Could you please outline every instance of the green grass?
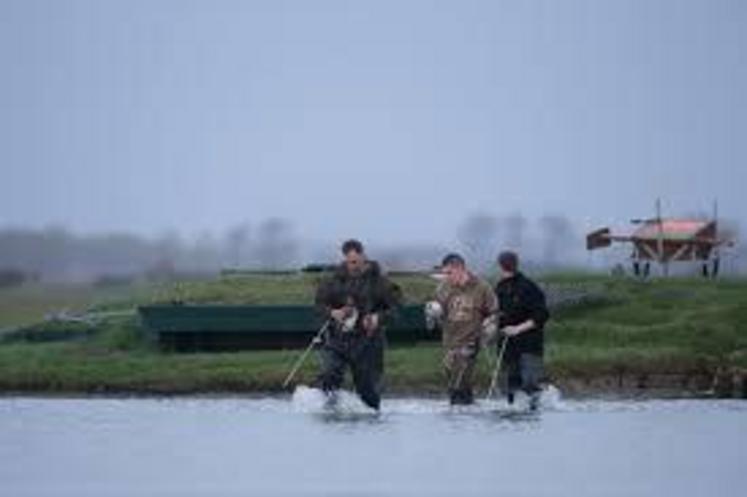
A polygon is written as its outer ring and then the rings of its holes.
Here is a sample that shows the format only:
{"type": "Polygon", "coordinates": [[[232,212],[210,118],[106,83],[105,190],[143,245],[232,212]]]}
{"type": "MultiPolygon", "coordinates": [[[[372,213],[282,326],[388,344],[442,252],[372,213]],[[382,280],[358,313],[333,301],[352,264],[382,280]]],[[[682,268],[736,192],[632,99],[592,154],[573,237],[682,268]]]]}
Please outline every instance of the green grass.
{"type": "MultiPolygon", "coordinates": [[[[575,378],[620,377],[624,375],[711,375],[724,369],[747,371],[747,280],[710,281],[679,279],[642,282],[597,276],[561,275],[544,278],[554,295],[586,288],[594,298],[581,299],[555,310],[547,328],[547,365],[552,376],[560,382],[575,378]]],[[[24,339],[0,344],[0,390],[55,392],[178,392],[278,390],[299,351],[253,351],[230,353],[165,354],[145,338],[135,316],[118,316],[101,321],[83,338],[67,325],[48,323],[30,330],[60,333],[60,341],[35,343],[24,339]]],[[[223,279],[207,282],[178,283],[155,288],[118,290],[119,294],[82,290],[56,295],[54,289],[25,289],[16,293],[11,300],[1,299],[3,308],[17,312],[31,321],[39,310],[66,303],[96,310],[128,309],[140,303],[166,302],[268,304],[286,303],[311,304],[317,276],[282,275],[223,279]]],[[[386,357],[386,379],[391,392],[440,392],[443,387],[440,347],[433,342],[390,348],[386,357]]],[[[436,283],[424,277],[397,278],[409,302],[422,302],[429,297],[436,283]]],[[[478,384],[487,384],[490,366],[487,356],[482,355],[478,370],[478,384]]],[[[310,359],[300,373],[299,381],[308,382],[315,376],[316,360],[310,359]]]]}
{"type": "Polygon", "coordinates": [[[82,312],[94,307],[101,309],[131,307],[131,302],[148,300],[152,289],[147,286],[118,287],[106,289],[95,288],[90,285],[74,284],[54,285],[29,284],[20,287],[0,289],[0,328],[9,328],[32,324],[42,321],[46,314],[65,310],[72,313],[82,312]]]}
{"type": "MultiPolygon", "coordinates": [[[[168,303],[173,302],[205,304],[209,303],[257,305],[288,304],[312,304],[316,287],[320,280],[320,276],[304,274],[290,275],[258,275],[222,278],[205,282],[181,282],[163,286],[155,291],[150,301],[154,303],[168,303]]],[[[406,276],[392,278],[402,289],[407,303],[423,302],[432,294],[435,284],[433,280],[424,276],[406,276]]]]}

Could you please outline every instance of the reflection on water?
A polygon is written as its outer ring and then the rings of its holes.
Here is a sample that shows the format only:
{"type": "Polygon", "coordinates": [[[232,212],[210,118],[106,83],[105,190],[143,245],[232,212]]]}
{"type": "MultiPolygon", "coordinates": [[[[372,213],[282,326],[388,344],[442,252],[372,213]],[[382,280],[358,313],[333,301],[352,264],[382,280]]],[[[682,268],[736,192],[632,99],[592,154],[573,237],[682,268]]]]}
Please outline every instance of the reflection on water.
{"type": "Polygon", "coordinates": [[[210,398],[129,399],[119,398],[79,399],[0,398],[0,479],[4,496],[218,495],[223,496],[270,495],[552,495],[556,496],[639,495],[714,495],[745,495],[747,480],[742,469],[747,451],[747,403],[740,401],[563,401],[556,392],[550,392],[540,413],[531,413],[498,400],[484,401],[475,406],[451,408],[441,399],[386,399],[381,414],[368,410],[352,394],[341,394],[334,409],[325,408],[326,397],[317,391],[301,388],[291,397],[250,398],[234,397],[210,398]]]}

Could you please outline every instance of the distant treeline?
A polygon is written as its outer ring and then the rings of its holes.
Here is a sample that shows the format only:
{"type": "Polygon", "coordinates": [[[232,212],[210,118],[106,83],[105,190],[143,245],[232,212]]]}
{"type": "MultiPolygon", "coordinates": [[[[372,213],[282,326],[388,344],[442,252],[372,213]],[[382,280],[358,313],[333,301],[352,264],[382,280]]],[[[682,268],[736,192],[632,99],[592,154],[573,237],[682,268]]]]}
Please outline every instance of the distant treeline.
{"type": "MultiPolygon", "coordinates": [[[[281,218],[270,218],[255,226],[248,223],[237,224],[221,235],[207,233],[188,239],[175,232],[165,233],[158,237],[148,238],[128,233],[112,233],[88,235],[76,234],[62,227],[52,227],[40,230],[9,228],[0,230],[0,286],[17,285],[29,280],[98,282],[103,285],[125,284],[135,278],[157,280],[212,276],[226,268],[283,270],[300,267],[310,263],[329,263],[338,260],[338,242],[347,237],[361,236],[373,255],[391,270],[424,270],[434,267],[446,251],[458,250],[465,255],[473,269],[489,273],[499,250],[510,248],[520,252],[525,270],[534,271],[580,268],[607,271],[617,264],[625,264],[629,250],[624,247],[589,256],[584,250],[584,232],[563,216],[549,215],[531,221],[518,213],[498,216],[488,213],[473,213],[455,228],[455,244],[380,244],[357,233],[341,234],[338,240],[327,242],[307,242],[298,237],[291,222],[281,218]]],[[[725,262],[725,272],[738,272],[740,260],[747,260],[745,255],[725,262]]]]}
{"type": "Polygon", "coordinates": [[[151,239],[128,233],[112,233],[89,235],[76,234],[62,227],[51,227],[43,230],[21,229],[0,229],[0,275],[7,273],[8,284],[33,278],[51,281],[97,281],[115,283],[138,277],[150,279],[170,279],[186,275],[191,276],[213,274],[225,267],[246,266],[261,268],[278,268],[289,267],[297,263],[298,243],[288,222],[280,219],[271,219],[261,224],[253,238],[248,225],[236,226],[218,239],[208,232],[188,241],[174,231],[151,239]]]}

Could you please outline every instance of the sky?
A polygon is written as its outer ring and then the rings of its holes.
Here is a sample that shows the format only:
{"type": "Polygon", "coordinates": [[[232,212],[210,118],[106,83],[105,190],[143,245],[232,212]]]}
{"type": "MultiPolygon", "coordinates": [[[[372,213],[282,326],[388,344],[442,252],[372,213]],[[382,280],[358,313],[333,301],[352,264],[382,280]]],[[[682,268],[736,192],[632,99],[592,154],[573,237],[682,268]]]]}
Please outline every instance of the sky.
{"type": "Polygon", "coordinates": [[[237,223],[279,216],[291,219],[302,238],[340,239],[352,236],[384,242],[447,242],[468,213],[521,213],[532,220],[549,213],[565,215],[583,230],[653,214],[654,199],[661,196],[666,214],[708,211],[717,197],[721,214],[747,225],[747,18],[747,3],[739,0],[537,1],[266,1],[0,1],[0,227],[63,225],[80,232],[127,231],[142,234],[220,232],[237,223]]]}

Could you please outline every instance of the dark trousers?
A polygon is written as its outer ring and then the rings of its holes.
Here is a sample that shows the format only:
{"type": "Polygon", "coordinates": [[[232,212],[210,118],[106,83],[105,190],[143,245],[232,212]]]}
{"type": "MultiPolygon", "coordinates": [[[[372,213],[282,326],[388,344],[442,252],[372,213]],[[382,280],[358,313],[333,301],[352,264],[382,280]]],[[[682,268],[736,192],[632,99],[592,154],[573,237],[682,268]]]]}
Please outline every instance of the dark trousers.
{"type": "Polygon", "coordinates": [[[467,345],[468,346],[455,347],[446,350],[443,363],[447,378],[449,398],[452,405],[463,405],[472,404],[474,399],[472,384],[473,376],[477,360],[478,351],[479,351],[477,344],[467,345]]]}
{"type": "Polygon", "coordinates": [[[317,378],[317,385],[326,392],[335,391],[342,387],[346,367],[350,367],[356,392],[364,403],[374,409],[379,409],[380,403],[383,368],[383,354],[385,343],[384,339],[380,334],[370,338],[360,334],[342,338],[342,339],[328,341],[320,350],[321,371],[317,378]]]}
{"type": "Polygon", "coordinates": [[[503,387],[506,394],[511,398],[516,391],[521,390],[530,395],[541,390],[541,384],[545,379],[543,360],[542,355],[534,353],[516,353],[508,355],[504,359],[502,367],[503,371],[504,383],[503,387]]]}

